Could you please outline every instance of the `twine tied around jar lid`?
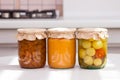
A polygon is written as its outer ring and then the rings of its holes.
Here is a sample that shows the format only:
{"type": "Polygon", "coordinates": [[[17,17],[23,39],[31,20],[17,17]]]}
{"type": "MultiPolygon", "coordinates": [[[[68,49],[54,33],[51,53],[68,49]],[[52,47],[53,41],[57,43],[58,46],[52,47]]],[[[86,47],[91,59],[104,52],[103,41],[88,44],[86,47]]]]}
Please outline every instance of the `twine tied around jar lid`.
{"type": "Polygon", "coordinates": [[[47,31],[48,38],[60,38],[71,39],[75,38],[75,34],[76,28],[49,28],[47,31]]]}
{"type": "Polygon", "coordinates": [[[77,28],[76,34],[76,38],[81,39],[92,39],[96,40],[108,38],[108,30],[104,28],[79,28],[78,30],[77,28]]]}
{"type": "Polygon", "coordinates": [[[17,32],[18,32],[17,37],[18,40],[21,41],[25,39],[31,41],[33,41],[37,39],[43,39],[47,37],[46,33],[46,29],[18,29],[17,32]]]}

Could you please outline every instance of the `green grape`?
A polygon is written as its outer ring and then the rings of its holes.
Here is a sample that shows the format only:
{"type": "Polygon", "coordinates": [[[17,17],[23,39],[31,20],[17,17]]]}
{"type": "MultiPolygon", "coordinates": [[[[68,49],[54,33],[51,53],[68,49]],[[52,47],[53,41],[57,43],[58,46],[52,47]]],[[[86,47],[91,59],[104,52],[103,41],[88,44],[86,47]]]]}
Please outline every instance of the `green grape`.
{"type": "Polygon", "coordinates": [[[107,38],[103,39],[102,40],[101,38],[102,42],[107,42],[107,38]]]}
{"type": "Polygon", "coordinates": [[[89,56],[94,56],[95,54],[95,49],[93,48],[90,48],[86,49],[86,54],[89,56]]]}
{"type": "Polygon", "coordinates": [[[86,55],[86,51],[83,49],[79,49],[79,57],[83,59],[86,55]]]}
{"type": "Polygon", "coordinates": [[[103,48],[105,52],[106,55],[107,52],[107,42],[103,42],[103,48]]]}
{"type": "Polygon", "coordinates": [[[86,56],[84,59],[84,63],[88,65],[92,65],[93,63],[93,58],[89,56],[86,56]]]}
{"type": "Polygon", "coordinates": [[[82,47],[85,48],[90,48],[91,46],[91,42],[88,40],[83,40],[82,43],[82,47]]]}
{"type": "Polygon", "coordinates": [[[102,60],[99,58],[98,58],[94,60],[94,65],[97,66],[101,65],[102,64],[102,60]]]}
{"type": "Polygon", "coordinates": [[[103,46],[103,44],[101,40],[100,40],[93,41],[93,45],[92,43],[93,48],[98,49],[102,48],[103,46]]]}

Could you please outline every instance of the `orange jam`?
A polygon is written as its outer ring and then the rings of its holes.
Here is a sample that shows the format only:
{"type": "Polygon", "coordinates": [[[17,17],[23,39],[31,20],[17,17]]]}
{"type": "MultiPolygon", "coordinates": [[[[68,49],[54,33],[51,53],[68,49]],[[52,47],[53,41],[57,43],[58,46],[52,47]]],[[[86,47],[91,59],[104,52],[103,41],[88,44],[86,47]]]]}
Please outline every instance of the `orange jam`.
{"type": "Polygon", "coordinates": [[[55,68],[70,68],[74,67],[75,61],[76,47],[75,43],[76,45],[76,40],[74,39],[57,39],[49,38],[48,41],[48,62],[50,67],[55,68]]]}
{"type": "Polygon", "coordinates": [[[74,67],[75,63],[76,49],[76,40],[74,36],[74,31],[69,31],[69,28],[68,31],[67,31],[63,29],[63,32],[61,29],[60,32],[58,28],[57,30],[49,31],[48,29],[48,63],[51,68],[62,68],[60,69],[65,68],[70,68],[74,67]],[[69,36],[70,35],[72,36],[69,36]]]}

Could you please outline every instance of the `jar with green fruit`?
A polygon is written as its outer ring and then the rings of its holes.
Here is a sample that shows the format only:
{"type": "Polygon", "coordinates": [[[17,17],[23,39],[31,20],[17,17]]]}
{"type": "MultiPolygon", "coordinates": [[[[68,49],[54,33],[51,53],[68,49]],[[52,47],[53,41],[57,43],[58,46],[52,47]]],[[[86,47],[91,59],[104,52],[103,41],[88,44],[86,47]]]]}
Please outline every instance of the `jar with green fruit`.
{"type": "Polygon", "coordinates": [[[107,45],[108,33],[107,29],[103,28],[80,28],[82,29],[78,29],[76,33],[76,36],[78,40],[78,58],[80,67],[86,69],[97,69],[104,68],[105,64],[106,64],[107,56],[107,45]]]}

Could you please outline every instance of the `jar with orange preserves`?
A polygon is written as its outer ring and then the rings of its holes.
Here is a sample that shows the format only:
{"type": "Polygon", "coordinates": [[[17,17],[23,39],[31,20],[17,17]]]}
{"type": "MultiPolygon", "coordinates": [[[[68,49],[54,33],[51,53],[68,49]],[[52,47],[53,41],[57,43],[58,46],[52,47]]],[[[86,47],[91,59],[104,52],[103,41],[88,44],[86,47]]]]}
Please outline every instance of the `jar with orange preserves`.
{"type": "Polygon", "coordinates": [[[50,28],[52,29],[48,29],[48,63],[51,68],[61,68],[59,69],[68,68],[73,68],[75,64],[76,50],[76,43],[75,34],[74,34],[76,29],[72,28],[73,29],[63,28],[50,28]]]}
{"type": "Polygon", "coordinates": [[[46,29],[20,29],[16,30],[18,31],[17,37],[18,41],[18,49],[19,59],[19,63],[22,68],[39,68],[44,67],[46,60],[46,29]]]}
{"type": "Polygon", "coordinates": [[[80,28],[82,29],[78,29],[76,33],[76,37],[78,38],[78,55],[79,63],[81,68],[90,69],[99,69],[104,67],[106,63],[107,55],[107,44],[108,34],[107,29],[101,28],[80,28]]]}

